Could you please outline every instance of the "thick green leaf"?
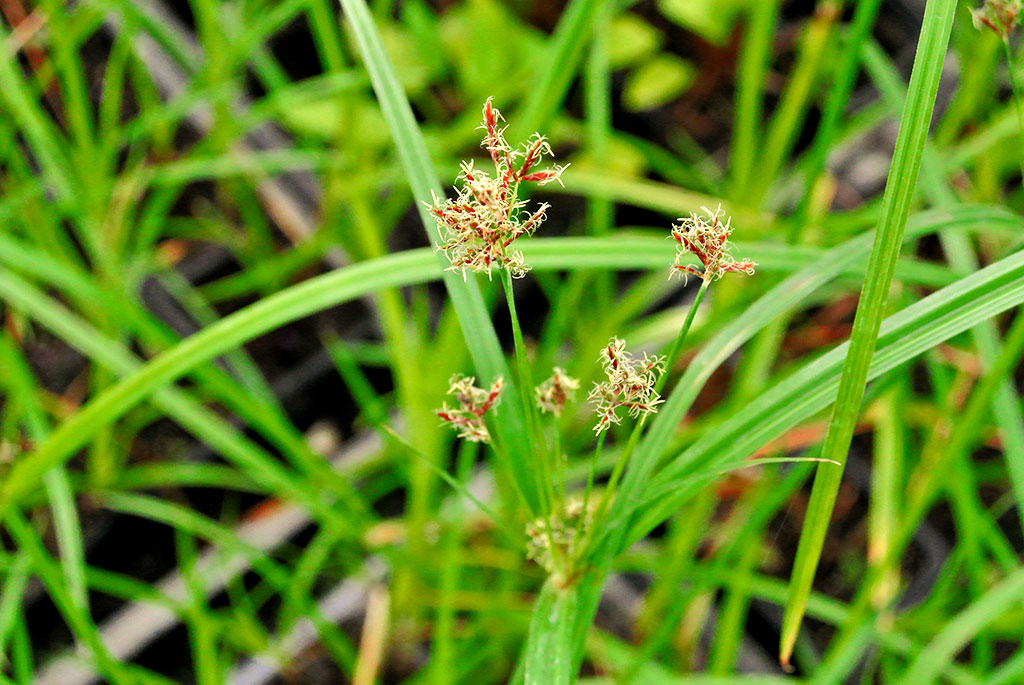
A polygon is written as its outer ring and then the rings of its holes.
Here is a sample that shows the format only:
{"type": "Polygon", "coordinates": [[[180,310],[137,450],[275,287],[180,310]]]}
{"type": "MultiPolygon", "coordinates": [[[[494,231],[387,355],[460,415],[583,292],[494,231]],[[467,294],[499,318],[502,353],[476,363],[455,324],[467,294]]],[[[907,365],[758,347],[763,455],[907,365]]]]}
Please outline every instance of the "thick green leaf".
{"type": "Polygon", "coordinates": [[[525,654],[525,685],[566,685],[574,679],[572,668],[574,647],[572,637],[577,602],[575,585],[565,589],[559,587],[554,578],[550,578],[543,587],[534,607],[525,654]]]}

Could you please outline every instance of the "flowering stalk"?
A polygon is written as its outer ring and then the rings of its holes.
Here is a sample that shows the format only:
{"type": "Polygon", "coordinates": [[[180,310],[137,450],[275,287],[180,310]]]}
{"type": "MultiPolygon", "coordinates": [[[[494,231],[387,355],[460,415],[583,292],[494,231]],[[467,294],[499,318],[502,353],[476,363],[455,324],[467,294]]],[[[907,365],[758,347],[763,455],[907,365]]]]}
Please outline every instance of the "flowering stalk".
{"type": "Polygon", "coordinates": [[[530,399],[530,390],[533,386],[531,371],[515,303],[511,275],[508,270],[503,270],[501,277],[513,332],[514,346],[519,378],[520,389],[527,419],[527,428],[531,444],[536,450],[535,455],[539,463],[538,476],[540,480],[540,491],[545,503],[545,511],[551,511],[554,500],[554,490],[552,480],[552,474],[545,443],[539,432],[539,421],[535,404],[530,399]]]}
{"type": "Polygon", "coordinates": [[[462,162],[457,197],[443,202],[437,198],[428,207],[436,218],[442,242],[441,249],[451,264],[448,270],[460,270],[466,279],[468,271],[491,273],[494,268],[499,270],[512,325],[521,395],[527,417],[527,429],[540,466],[538,470],[538,488],[544,512],[550,512],[554,498],[548,450],[539,429],[537,410],[530,398],[533,384],[520,325],[515,306],[512,279],[524,276],[529,269],[520,252],[514,249],[513,242],[522,236],[532,234],[545,218],[548,205],[542,204],[528,216],[521,212],[526,203],[518,197],[519,184],[559,182],[564,167],[539,168],[544,157],[553,155],[545,136],[535,134],[516,150],[505,140],[501,114],[488,97],[482,111],[483,147],[487,150],[494,167],[493,176],[475,168],[472,162],[462,162]]]}
{"type": "MultiPolygon", "coordinates": [[[[675,367],[682,349],[683,344],[687,336],[694,319],[697,311],[708,288],[710,280],[704,278],[690,307],[678,334],[667,357],[666,368],[669,371],[675,367]]],[[[660,376],[655,386],[655,391],[659,393],[663,390],[669,374],[666,372],[660,376]]]]}
{"type": "Polygon", "coordinates": [[[593,530],[598,527],[604,516],[624,469],[642,433],[646,418],[657,411],[657,407],[662,401],[655,387],[659,379],[665,376],[664,357],[659,356],[649,357],[645,352],[643,360],[636,359],[626,351],[624,341],[614,337],[602,351],[599,358],[608,379],[603,383],[596,383],[588,398],[596,403],[596,409],[599,419],[595,427],[598,437],[598,442],[593,455],[583,502],[584,507],[589,507],[589,500],[606,434],[611,425],[620,423],[621,419],[616,412],[620,408],[626,408],[631,416],[639,419],[633,430],[626,446],[619,458],[605,487],[600,501],[593,516],[593,525],[584,537],[584,543],[577,546],[574,564],[578,564],[589,549],[593,530]]]}
{"type": "MultiPolygon", "coordinates": [[[[650,382],[650,387],[637,383],[634,389],[643,389],[643,395],[650,403],[650,408],[637,414],[639,420],[634,428],[624,449],[613,469],[593,519],[591,530],[598,528],[633,451],[643,433],[647,417],[656,411],[655,406],[661,402],[660,395],[668,379],[668,373],[676,364],[686,338],[710,283],[731,272],[753,274],[756,263],[748,260],[736,261],[730,253],[731,219],[722,220],[721,206],[714,211],[702,208],[706,216],[693,213],[673,227],[672,236],[681,245],[671,272],[699,276],[702,282],[667,356],[667,362],[660,362],[658,356],[650,369],[655,369],[663,363],[662,372],[650,382]],[[686,253],[694,254],[701,263],[703,271],[679,263],[686,253]]],[[[600,438],[592,462],[584,503],[588,498],[603,442],[600,438]]],[[[620,341],[614,339],[604,353],[611,359],[616,348],[621,352],[620,341]]],[[[589,534],[585,543],[578,548],[580,554],[577,561],[591,551],[589,534]]],[[[598,431],[602,438],[604,434],[599,421],[598,431]]]]}

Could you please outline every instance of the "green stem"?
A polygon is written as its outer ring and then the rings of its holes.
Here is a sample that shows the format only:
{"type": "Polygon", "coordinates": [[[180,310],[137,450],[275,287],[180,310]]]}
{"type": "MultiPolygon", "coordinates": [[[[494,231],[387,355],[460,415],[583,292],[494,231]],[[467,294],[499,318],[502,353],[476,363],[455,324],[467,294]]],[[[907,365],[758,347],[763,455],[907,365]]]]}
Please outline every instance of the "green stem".
{"type": "Polygon", "coordinates": [[[613,495],[619,480],[639,439],[643,432],[643,428],[649,415],[645,413],[639,419],[632,432],[625,448],[619,458],[614,468],[607,484],[604,490],[598,510],[595,515],[595,521],[603,515],[613,495]]]}
{"type": "Polygon", "coordinates": [[[592,491],[598,465],[608,431],[606,430],[600,433],[592,458],[583,500],[583,509],[585,518],[588,510],[590,496],[592,491]]]}
{"type": "MultiPolygon", "coordinates": [[[[511,275],[507,269],[501,269],[501,277],[513,332],[515,353],[518,371],[518,384],[527,421],[527,429],[533,453],[540,467],[538,475],[541,481],[538,488],[543,503],[542,511],[548,513],[552,512],[555,498],[550,466],[544,440],[538,433],[539,422],[531,391],[534,386],[521,328],[516,309],[511,275]]],[[[511,459],[518,456],[509,454],[511,459]]],[[[519,455],[523,459],[529,455],[519,455]]]]}
{"type": "MultiPolygon", "coordinates": [[[[555,509],[555,493],[551,475],[552,471],[543,437],[539,432],[539,419],[531,393],[533,382],[515,302],[511,275],[508,269],[501,269],[501,277],[512,327],[521,398],[526,416],[527,430],[533,455],[520,455],[520,458],[534,457],[539,465],[538,474],[540,481],[537,491],[541,499],[545,533],[557,568],[564,566],[561,550],[555,543],[552,520],[555,509]]],[[[508,455],[514,459],[518,455],[508,455]]]]}
{"type": "MultiPolygon", "coordinates": [[[[644,414],[637,423],[622,454],[618,460],[607,483],[584,544],[580,548],[581,552],[579,558],[583,558],[588,549],[591,537],[590,532],[595,530],[615,492],[619,480],[642,434],[648,414],[644,414]]],[[[655,384],[655,393],[660,394],[666,384],[669,372],[678,360],[681,350],[705,294],[711,281],[704,279],[689,309],[677,336],[669,353],[666,369],[655,384]]],[[[584,506],[585,512],[592,486],[598,458],[607,431],[603,431],[599,440],[593,459],[585,493],[584,506]]]]}
{"type": "MultiPolygon", "coordinates": [[[[1017,113],[1019,128],[1018,135],[1024,148],[1024,104],[1022,101],[1021,91],[1014,73],[1014,66],[1008,37],[1002,41],[1014,101],[1017,113]]],[[[1024,184],[1024,159],[1018,151],[1017,157],[1022,176],[1022,184],[1024,184]]]]}
{"type": "MultiPolygon", "coordinates": [[[[625,448],[619,458],[605,487],[596,512],[591,520],[591,524],[584,539],[584,544],[580,545],[576,561],[585,557],[589,551],[593,531],[599,528],[608,506],[612,499],[619,480],[639,439],[642,434],[646,419],[649,414],[643,414],[638,421],[632,432],[625,448]]],[[[592,474],[596,463],[597,452],[592,467],[592,474]]],[[[588,481],[588,489],[592,483],[588,481]]],[[[608,431],[602,431],[602,436],[608,431]]]]}
{"type": "Polygon", "coordinates": [[[684,342],[687,336],[701,302],[710,283],[710,280],[703,280],[701,285],[692,303],[682,326],[667,357],[665,371],[658,380],[655,386],[656,393],[660,394],[666,383],[669,374],[677,362],[684,342]]]}
{"type": "Polygon", "coordinates": [[[566,495],[566,459],[562,452],[562,447],[559,422],[556,417],[554,424],[553,449],[553,457],[556,474],[556,481],[558,485],[558,494],[561,501],[565,501],[566,495]]]}

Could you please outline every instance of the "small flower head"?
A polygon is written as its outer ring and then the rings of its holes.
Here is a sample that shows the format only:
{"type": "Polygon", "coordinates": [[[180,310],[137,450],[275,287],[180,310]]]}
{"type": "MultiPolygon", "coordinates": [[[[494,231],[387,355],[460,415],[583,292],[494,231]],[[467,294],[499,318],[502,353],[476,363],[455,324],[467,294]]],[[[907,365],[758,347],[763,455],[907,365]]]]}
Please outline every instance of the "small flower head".
{"type": "Polygon", "coordinates": [[[1009,35],[1012,29],[1024,12],[1024,2],[1020,0],[985,0],[980,8],[970,9],[975,27],[980,30],[987,27],[993,31],[1005,41],[1009,39],[1009,35]]]}
{"type": "Polygon", "coordinates": [[[527,524],[526,529],[527,538],[526,553],[527,558],[533,560],[550,574],[556,572],[555,558],[573,558],[578,551],[578,547],[586,538],[587,532],[592,522],[594,511],[593,502],[585,512],[582,500],[574,498],[566,501],[562,511],[553,513],[549,518],[539,518],[527,524]]]}
{"type": "Polygon", "coordinates": [[[706,281],[716,280],[728,272],[742,272],[752,276],[756,263],[749,260],[737,261],[730,254],[731,218],[723,221],[723,213],[720,205],[714,212],[702,206],[703,215],[691,212],[690,217],[678,219],[681,223],[672,227],[672,236],[679,244],[676,261],[673,267],[673,273],[682,273],[684,277],[694,275],[706,281]],[[702,264],[703,270],[678,262],[688,253],[694,255],[702,264]]]}
{"type": "Polygon", "coordinates": [[[656,413],[658,404],[663,403],[655,389],[658,377],[664,370],[665,358],[661,356],[650,357],[645,353],[641,361],[625,351],[625,341],[614,337],[601,352],[599,359],[603,366],[607,379],[604,383],[596,383],[587,398],[596,404],[595,410],[598,416],[595,432],[599,434],[611,425],[621,423],[621,418],[616,411],[621,407],[625,407],[633,418],[638,418],[642,415],[656,413]]]}
{"type": "Polygon", "coordinates": [[[484,421],[484,416],[488,410],[496,404],[503,386],[503,378],[499,376],[488,390],[474,386],[475,378],[456,374],[451,378],[448,393],[454,396],[458,405],[456,408],[449,407],[447,403],[435,412],[442,421],[452,426],[458,433],[458,437],[474,442],[489,442],[490,436],[484,421]]]}
{"type": "Polygon", "coordinates": [[[432,205],[428,205],[436,219],[443,243],[441,249],[451,263],[449,270],[461,270],[465,278],[467,270],[490,272],[492,268],[507,268],[513,277],[521,277],[529,270],[520,252],[512,248],[512,243],[519,237],[532,234],[544,220],[548,204],[542,204],[532,213],[521,212],[526,203],[518,198],[518,187],[521,182],[534,182],[540,185],[559,180],[564,167],[554,166],[549,169],[537,169],[544,157],[553,154],[545,137],[535,134],[519,149],[512,148],[505,139],[501,115],[488,98],[483,109],[483,147],[487,149],[494,165],[493,175],[475,168],[472,162],[463,162],[458,179],[457,198],[443,201],[435,197],[432,205]]]}
{"type": "Polygon", "coordinates": [[[579,381],[574,378],[567,376],[562,368],[554,367],[552,375],[535,388],[535,394],[537,405],[542,411],[552,413],[556,416],[560,416],[566,403],[575,396],[575,392],[579,387],[579,381]]]}

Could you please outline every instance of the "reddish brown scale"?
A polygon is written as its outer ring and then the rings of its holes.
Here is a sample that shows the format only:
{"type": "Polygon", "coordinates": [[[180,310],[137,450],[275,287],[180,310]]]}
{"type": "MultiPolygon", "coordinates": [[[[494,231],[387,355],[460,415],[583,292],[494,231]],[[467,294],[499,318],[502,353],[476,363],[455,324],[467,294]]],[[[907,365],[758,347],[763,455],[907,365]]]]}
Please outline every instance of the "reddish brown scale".
{"type": "Polygon", "coordinates": [[[538,159],[538,154],[545,142],[543,138],[538,138],[526,153],[524,161],[518,172],[519,180],[532,180],[524,178],[524,176],[538,159]]]}
{"type": "Polygon", "coordinates": [[[559,176],[559,173],[554,171],[539,171],[541,172],[536,172],[522,176],[520,176],[520,180],[526,182],[541,182],[553,180],[559,176]]]}

